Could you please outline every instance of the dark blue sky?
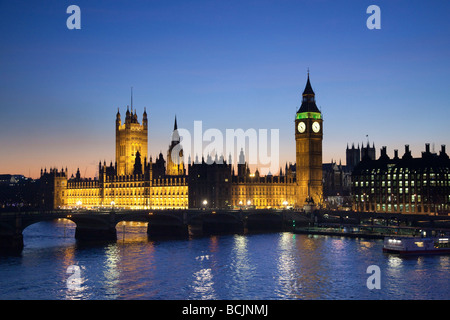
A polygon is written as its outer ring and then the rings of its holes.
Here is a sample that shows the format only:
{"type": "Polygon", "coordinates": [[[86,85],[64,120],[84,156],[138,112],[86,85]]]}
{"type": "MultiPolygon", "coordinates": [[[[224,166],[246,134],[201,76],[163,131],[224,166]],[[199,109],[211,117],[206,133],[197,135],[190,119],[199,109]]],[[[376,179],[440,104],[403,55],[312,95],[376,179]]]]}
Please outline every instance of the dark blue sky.
{"type": "Polygon", "coordinates": [[[348,144],[373,141],[378,151],[385,144],[391,156],[396,148],[403,154],[404,144],[409,144],[415,156],[419,156],[426,142],[434,143],[437,152],[442,144],[450,145],[449,107],[450,95],[450,2],[438,0],[422,1],[330,1],[326,0],[308,1],[210,1],[61,1],[0,1],[0,153],[0,173],[20,173],[36,177],[41,167],[67,166],[71,174],[79,167],[83,175],[94,177],[98,160],[115,161],[115,115],[119,107],[123,117],[130,100],[130,87],[134,88],[134,105],[141,121],[144,106],[149,114],[149,154],[155,156],[161,151],[166,155],[175,113],[180,127],[192,130],[195,119],[203,121],[203,129],[280,129],[280,163],[295,161],[294,120],[306,81],[306,72],[308,67],[317,103],[324,115],[323,161],[340,160],[345,164],[345,149],[348,144]],[[67,6],[75,4],[81,8],[81,30],[70,30],[66,28],[67,6]],[[381,9],[381,30],[370,30],[366,27],[367,7],[376,3],[381,9]]]}

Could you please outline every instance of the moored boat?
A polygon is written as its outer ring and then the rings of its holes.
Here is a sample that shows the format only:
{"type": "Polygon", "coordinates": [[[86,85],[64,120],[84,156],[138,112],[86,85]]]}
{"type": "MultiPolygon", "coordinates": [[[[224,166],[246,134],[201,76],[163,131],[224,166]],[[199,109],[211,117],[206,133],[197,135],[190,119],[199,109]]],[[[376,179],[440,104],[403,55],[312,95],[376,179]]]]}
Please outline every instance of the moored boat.
{"type": "Polygon", "coordinates": [[[414,255],[415,254],[450,254],[450,242],[448,237],[425,238],[413,237],[385,237],[384,242],[383,248],[383,252],[414,255]]]}

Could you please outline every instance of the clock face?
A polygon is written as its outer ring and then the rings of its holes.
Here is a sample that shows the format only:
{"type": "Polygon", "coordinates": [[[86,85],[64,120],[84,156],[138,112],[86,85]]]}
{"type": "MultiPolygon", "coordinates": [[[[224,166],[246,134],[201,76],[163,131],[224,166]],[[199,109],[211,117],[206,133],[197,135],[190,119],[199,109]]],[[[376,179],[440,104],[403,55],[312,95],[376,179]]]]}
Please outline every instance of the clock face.
{"type": "Polygon", "coordinates": [[[314,122],[312,125],[312,128],[315,133],[319,132],[320,130],[320,124],[318,122],[314,122]]]}
{"type": "Polygon", "coordinates": [[[306,126],[304,122],[300,122],[298,125],[298,129],[299,133],[301,133],[305,132],[306,128],[306,126]]]}

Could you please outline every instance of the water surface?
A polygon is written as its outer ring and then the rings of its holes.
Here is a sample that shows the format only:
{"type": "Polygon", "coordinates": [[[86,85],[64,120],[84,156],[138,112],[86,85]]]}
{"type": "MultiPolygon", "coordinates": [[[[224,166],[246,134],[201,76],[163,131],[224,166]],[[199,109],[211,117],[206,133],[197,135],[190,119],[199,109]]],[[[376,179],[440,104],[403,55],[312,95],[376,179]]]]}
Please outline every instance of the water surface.
{"type": "Polygon", "coordinates": [[[117,226],[118,240],[113,243],[90,245],[80,245],[74,238],[75,225],[67,220],[37,223],[24,230],[24,250],[19,257],[0,257],[0,299],[196,299],[277,299],[446,299],[450,299],[450,256],[423,256],[407,258],[382,253],[382,240],[361,240],[336,237],[296,235],[291,233],[276,233],[215,236],[185,240],[169,240],[153,241],[147,239],[146,224],[129,222],[117,226]],[[372,264],[380,267],[381,289],[368,289],[366,283],[369,276],[366,269],[372,264]],[[66,281],[74,274],[67,269],[74,264],[79,269],[80,281],[75,288],[66,281]]]}

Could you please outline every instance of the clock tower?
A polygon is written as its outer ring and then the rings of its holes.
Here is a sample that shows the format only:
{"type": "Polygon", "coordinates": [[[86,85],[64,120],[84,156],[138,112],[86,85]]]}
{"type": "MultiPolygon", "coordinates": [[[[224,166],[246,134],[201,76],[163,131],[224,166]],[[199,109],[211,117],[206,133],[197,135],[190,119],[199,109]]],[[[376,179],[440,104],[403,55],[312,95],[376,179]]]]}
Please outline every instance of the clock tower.
{"type": "Polygon", "coordinates": [[[295,121],[296,159],[297,206],[298,207],[304,207],[305,205],[312,204],[316,205],[322,202],[323,198],[322,175],[322,151],[323,129],[323,122],[322,115],[315,102],[315,94],[311,86],[308,71],[308,76],[306,86],[302,95],[302,103],[296,114],[295,121]]]}

